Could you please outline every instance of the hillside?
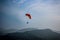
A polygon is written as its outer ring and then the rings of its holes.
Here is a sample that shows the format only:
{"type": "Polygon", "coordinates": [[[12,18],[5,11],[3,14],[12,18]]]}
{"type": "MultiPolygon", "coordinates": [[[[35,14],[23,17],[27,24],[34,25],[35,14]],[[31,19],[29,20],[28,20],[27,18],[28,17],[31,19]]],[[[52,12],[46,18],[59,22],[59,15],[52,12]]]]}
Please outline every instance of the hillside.
{"type": "Polygon", "coordinates": [[[33,29],[35,30],[30,29],[32,30],[29,29],[29,32],[28,29],[23,29],[23,30],[23,32],[19,32],[21,31],[22,31],[22,30],[20,30],[17,32],[12,33],[8,33],[7,35],[0,37],[1,39],[12,40],[60,40],[60,34],[57,33],[52,31],[49,29],[40,30],[36,29],[37,30],[33,29]],[[27,31],[24,31],[25,30],[27,31]]]}

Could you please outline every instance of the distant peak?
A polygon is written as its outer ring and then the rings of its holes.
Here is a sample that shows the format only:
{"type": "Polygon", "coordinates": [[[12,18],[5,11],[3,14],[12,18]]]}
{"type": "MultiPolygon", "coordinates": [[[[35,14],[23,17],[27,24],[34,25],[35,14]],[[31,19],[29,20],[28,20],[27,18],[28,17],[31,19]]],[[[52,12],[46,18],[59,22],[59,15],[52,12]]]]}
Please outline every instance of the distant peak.
{"type": "Polygon", "coordinates": [[[23,28],[25,29],[21,29],[16,32],[23,32],[35,30],[39,30],[35,28],[23,28]]]}

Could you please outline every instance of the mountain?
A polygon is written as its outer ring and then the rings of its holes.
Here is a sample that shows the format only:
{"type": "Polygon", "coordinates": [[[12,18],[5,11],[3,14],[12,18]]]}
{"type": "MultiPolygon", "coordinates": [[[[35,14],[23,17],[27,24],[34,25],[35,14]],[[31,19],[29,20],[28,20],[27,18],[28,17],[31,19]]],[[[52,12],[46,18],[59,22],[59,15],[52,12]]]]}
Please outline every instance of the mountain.
{"type": "Polygon", "coordinates": [[[60,31],[55,31],[58,33],[60,33],[60,31]]]}
{"type": "Polygon", "coordinates": [[[37,29],[31,30],[33,29],[29,30],[31,29],[29,28],[25,29],[22,29],[23,32],[22,33],[20,29],[19,31],[13,33],[9,33],[6,35],[1,37],[1,39],[5,39],[4,38],[7,40],[60,40],[60,34],[57,33],[52,31],[53,30],[47,29],[41,30],[37,29]],[[25,30],[27,31],[24,31],[25,30]]]}
{"type": "Polygon", "coordinates": [[[23,28],[25,29],[21,29],[16,32],[24,32],[28,31],[37,30],[36,28],[23,28]]]}

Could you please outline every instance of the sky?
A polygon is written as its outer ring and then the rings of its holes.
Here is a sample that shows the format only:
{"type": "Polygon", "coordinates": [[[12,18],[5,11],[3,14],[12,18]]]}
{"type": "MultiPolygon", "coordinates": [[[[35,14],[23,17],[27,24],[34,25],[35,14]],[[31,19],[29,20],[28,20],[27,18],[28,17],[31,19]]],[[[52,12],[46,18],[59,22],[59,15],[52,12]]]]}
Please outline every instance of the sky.
{"type": "Polygon", "coordinates": [[[1,10],[2,24],[0,28],[3,28],[1,29],[3,33],[4,31],[5,33],[8,32],[13,32],[19,30],[23,28],[31,28],[44,29],[51,29],[53,31],[60,31],[60,0],[6,0],[4,1],[2,0],[1,3],[2,10],[1,10]],[[30,13],[32,18],[33,19],[27,19],[25,15],[26,13],[30,13]],[[29,23],[30,24],[26,24],[27,20],[29,23]]]}

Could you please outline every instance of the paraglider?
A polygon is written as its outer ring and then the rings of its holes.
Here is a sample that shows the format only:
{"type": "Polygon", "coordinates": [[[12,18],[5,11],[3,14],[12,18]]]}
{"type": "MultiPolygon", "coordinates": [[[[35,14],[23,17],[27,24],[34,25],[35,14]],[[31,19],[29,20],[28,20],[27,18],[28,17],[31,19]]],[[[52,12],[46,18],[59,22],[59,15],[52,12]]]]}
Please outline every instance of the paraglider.
{"type": "MultiPolygon", "coordinates": [[[[31,15],[28,13],[26,13],[25,16],[26,16],[30,19],[31,19],[31,15]]],[[[28,21],[27,24],[29,23],[28,21]]]]}

